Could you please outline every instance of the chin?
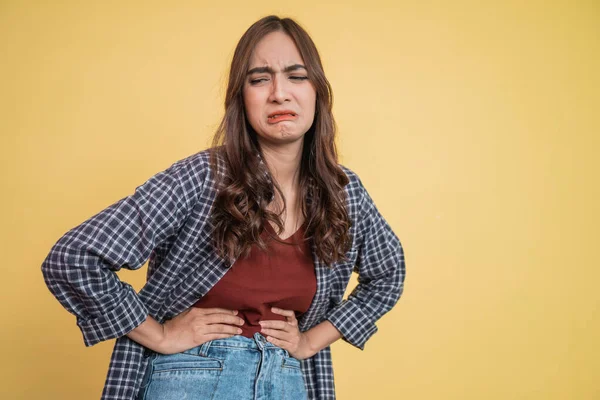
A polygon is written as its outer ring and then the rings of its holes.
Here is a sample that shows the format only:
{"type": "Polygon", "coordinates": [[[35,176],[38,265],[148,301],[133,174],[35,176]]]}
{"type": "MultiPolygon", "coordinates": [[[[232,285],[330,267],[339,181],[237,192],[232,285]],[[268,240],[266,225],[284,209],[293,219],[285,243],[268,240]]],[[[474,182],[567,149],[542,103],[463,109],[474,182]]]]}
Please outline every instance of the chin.
{"type": "Polygon", "coordinates": [[[301,134],[292,132],[279,132],[275,133],[271,133],[267,135],[260,135],[258,140],[269,142],[273,144],[287,144],[296,142],[303,139],[304,135],[305,134],[301,134]]]}

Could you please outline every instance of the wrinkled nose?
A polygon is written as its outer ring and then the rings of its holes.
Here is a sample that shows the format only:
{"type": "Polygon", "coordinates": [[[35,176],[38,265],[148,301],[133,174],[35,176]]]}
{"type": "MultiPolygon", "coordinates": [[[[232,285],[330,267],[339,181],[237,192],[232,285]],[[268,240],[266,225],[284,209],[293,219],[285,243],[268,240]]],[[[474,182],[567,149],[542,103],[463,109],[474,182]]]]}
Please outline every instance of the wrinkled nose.
{"type": "Polygon", "coordinates": [[[273,83],[271,87],[271,93],[269,99],[270,102],[282,103],[289,99],[289,94],[287,90],[287,84],[286,79],[277,75],[272,80],[273,83]]]}

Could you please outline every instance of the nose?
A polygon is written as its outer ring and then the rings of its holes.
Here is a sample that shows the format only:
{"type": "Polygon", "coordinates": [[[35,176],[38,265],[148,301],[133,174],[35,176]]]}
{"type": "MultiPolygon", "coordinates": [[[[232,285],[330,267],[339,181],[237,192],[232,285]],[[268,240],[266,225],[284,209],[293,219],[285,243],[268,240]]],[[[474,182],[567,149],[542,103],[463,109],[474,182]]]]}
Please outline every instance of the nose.
{"type": "Polygon", "coordinates": [[[272,89],[269,98],[270,102],[282,103],[289,100],[289,94],[287,90],[287,83],[284,77],[279,75],[275,75],[272,80],[273,84],[272,85],[272,89]]]}

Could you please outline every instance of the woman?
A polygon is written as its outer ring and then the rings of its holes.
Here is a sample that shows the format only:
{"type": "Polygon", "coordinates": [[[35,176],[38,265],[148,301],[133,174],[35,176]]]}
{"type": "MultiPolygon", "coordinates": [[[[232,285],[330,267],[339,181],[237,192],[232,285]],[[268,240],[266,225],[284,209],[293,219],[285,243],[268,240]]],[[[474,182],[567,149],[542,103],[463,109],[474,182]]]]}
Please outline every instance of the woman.
{"type": "Polygon", "coordinates": [[[239,40],[232,61],[225,104],[225,114],[211,148],[189,156],[150,178],[134,192],[66,233],[54,246],[41,267],[48,288],[68,311],[76,315],[86,346],[117,337],[102,399],[209,399],[335,399],[330,344],[339,338],[361,349],[377,329],[375,322],[395,305],[402,293],[405,271],[402,244],[377,209],[357,175],[337,162],[331,88],[325,76],[317,50],[307,33],[294,20],[268,16],[254,23],[239,40]],[[121,268],[138,269],[149,259],[147,283],[138,294],[113,272],[121,268]],[[342,298],[353,270],[359,274],[359,283],[347,300],[342,298]]]}

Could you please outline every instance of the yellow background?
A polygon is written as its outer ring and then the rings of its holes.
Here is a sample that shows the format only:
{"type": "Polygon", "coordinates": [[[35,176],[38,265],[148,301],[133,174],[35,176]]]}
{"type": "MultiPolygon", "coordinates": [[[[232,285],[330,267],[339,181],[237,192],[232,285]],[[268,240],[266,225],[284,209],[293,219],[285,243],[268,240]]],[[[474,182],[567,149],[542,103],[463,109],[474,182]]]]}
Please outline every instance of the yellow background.
{"type": "MultiPolygon", "coordinates": [[[[598,162],[600,93],[600,4],[596,1],[430,1],[292,2],[268,1],[184,2],[134,1],[0,2],[0,75],[2,300],[1,399],[94,399],[100,396],[114,341],[85,348],[74,318],[61,307],[44,285],[39,265],[61,234],[134,190],[136,186],[180,159],[205,148],[220,118],[227,69],[237,40],[258,18],[272,13],[296,18],[315,39],[334,90],[334,112],[340,127],[339,146],[342,163],[357,172],[405,247],[407,264],[406,290],[398,305],[378,322],[379,331],[362,352],[339,340],[333,346],[338,399],[600,399],[598,226],[599,220],[598,162]]],[[[146,268],[119,273],[121,278],[141,288],[146,268]]]]}

